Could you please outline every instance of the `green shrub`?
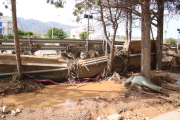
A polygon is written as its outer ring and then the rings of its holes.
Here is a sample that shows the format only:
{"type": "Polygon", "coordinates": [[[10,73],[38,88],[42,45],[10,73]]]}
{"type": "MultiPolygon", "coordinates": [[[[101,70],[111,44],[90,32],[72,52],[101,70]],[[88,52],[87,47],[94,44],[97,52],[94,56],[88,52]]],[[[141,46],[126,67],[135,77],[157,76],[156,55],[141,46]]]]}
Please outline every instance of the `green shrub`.
{"type": "Polygon", "coordinates": [[[18,35],[19,38],[23,38],[24,35],[18,35]]]}
{"type": "Polygon", "coordinates": [[[87,31],[84,31],[79,34],[79,38],[84,39],[86,39],[87,31]]]}
{"type": "MultiPolygon", "coordinates": [[[[56,39],[63,39],[67,37],[67,35],[62,29],[54,28],[53,29],[53,38],[56,39]]],[[[52,38],[52,29],[48,30],[47,34],[48,38],[52,38]]]]}
{"type": "Polygon", "coordinates": [[[0,38],[3,37],[3,36],[0,32],[0,38]]]}
{"type": "Polygon", "coordinates": [[[4,35],[3,38],[3,40],[4,42],[8,40],[8,35],[4,35]]]}
{"type": "Polygon", "coordinates": [[[33,35],[33,32],[29,31],[24,33],[25,36],[30,35],[30,36],[33,35]]]}
{"type": "Polygon", "coordinates": [[[18,35],[24,35],[25,33],[25,31],[21,29],[18,29],[18,35]]]}
{"type": "Polygon", "coordinates": [[[58,36],[53,36],[53,39],[59,39],[58,36]]]}
{"type": "Polygon", "coordinates": [[[41,36],[35,35],[37,36],[32,36],[35,38],[41,38],[41,36]]]}
{"type": "Polygon", "coordinates": [[[177,40],[172,38],[170,38],[166,40],[166,44],[176,44],[177,42],[177,40]]]}
{"type": "Polygon", "coordinates": [[[11,34],[10,34],[6,36],[8,36],[8,38],[13,38],[15,37],[11,34]]]}

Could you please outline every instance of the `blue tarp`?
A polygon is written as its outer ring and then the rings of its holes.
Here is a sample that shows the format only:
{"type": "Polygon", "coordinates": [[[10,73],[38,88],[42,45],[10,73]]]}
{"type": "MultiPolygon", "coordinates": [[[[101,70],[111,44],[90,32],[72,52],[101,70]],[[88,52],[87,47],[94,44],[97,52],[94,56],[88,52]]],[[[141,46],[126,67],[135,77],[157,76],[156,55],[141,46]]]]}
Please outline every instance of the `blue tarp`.
{"type": "Polygon", "coordinates": [[[0,22],[0,29],[2,26],[2,22],[0,22]]]}
{"type": "Polygon", "coordinates": [[[2,28],[0,28],[0,33],[2,33],[2,28]]]}

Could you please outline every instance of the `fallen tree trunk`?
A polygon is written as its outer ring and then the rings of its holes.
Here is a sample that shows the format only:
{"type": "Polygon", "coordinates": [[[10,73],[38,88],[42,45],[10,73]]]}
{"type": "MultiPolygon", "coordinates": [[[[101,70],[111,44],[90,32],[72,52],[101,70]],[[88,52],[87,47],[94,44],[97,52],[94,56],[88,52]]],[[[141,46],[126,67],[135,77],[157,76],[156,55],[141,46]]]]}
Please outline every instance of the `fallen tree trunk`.
{"type": "Polygon", "coordinates": [[[164,88],[172,90],[179,92],[180,92],[180,85],[171,84],[169,83],[163,83],[160,85],[164,88]]]}

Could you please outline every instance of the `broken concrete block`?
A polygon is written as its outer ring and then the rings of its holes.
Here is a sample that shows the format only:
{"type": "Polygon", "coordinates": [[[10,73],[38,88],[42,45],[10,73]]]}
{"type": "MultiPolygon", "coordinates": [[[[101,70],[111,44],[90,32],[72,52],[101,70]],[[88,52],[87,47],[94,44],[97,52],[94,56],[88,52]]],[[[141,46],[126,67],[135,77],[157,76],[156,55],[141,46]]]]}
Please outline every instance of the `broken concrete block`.
{"type": "Polygon", "coordinates": [[[2,115],[1,118],[5,118],[5,115],[2,115]]]}
{"type": "Polygon", "coordinates": [[[11,110],[11,114],[12,116],[16,116],[16,112],[13,110],[11,110]]]}
{"type": "Polygon", "coordinates": [[[114,115],[110,115],[106,118],[108,118],[108,120],[122,120],[123,118],[123,116],[118,114],[112,114],[114,115]]]}
{"type": "Polygon", "coordinates": [[[2,112],[4,113],[8,113],[9,111],[7,107],[5,106],[3,106],[2,112]]]}
{"type": "Polygon", "coordinates": [[[16,113],[20,113],[22,111],[20,109],[16,109],[16,113]]]}

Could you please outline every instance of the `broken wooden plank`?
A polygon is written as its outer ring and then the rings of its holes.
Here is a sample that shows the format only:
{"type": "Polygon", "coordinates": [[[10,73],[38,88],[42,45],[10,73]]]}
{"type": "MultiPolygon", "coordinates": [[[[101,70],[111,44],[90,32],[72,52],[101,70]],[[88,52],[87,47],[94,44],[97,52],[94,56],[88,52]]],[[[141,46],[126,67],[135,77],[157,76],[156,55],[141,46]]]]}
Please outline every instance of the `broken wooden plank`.
{"type": "Polygon", "coordinates": [[[160,85],[164,88],[172,90],[179,92],[180,92],[180,85],[171,84],[169,83],[163,83],[160,85]]]}

